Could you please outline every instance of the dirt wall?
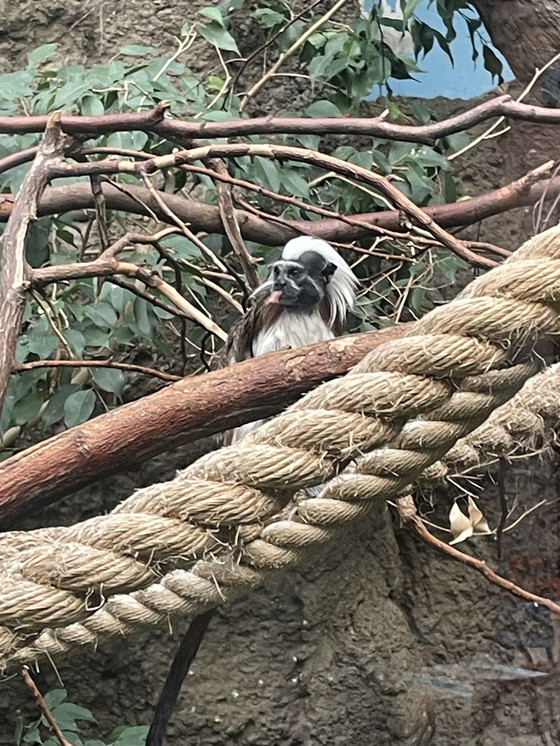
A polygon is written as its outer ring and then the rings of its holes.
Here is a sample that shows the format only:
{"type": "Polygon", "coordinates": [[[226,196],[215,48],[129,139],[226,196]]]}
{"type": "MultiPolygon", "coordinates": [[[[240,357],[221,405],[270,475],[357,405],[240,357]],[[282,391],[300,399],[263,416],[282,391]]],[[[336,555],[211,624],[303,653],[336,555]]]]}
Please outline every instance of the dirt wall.
{"type": "MultiPolygon", "coordinates": [[[[530,746],[560,744],[556,639],[550,615],[492,587],[473,571],[439,556],[401,528],[389,508],[384,514],[350,530],[347,540],[325,550],[310,566],[284,574],[230,607],[222,609],[212,623],[170,728],[168,743],[172,746],[254,744],[260,746],[375,746],[433,744],[437,746],[530,746]]],[[[70,60],[104,60],[123,43],[149,43],[169,50],[185,18],[207,2],[125,0],[120,3],[45,0],[41,2],[3,3],[0,15],[0,58],[5,68],[18,66],[22,52],[44,42],[59,41],[70,60]]],[[[91,735],[107,734],[115,725],[147,723],[186,619],[175,623],[172,635],[166,628],[106,642],[96,652],[84,651],[55,663],[72,700],[91,708],[98,719],[91,735]]],[[[494,567],[530,588],[553,594],[558,573],[558,502],[534,511],[517,531],[506,535],[503,561],[497,562],[492,541],[483,537],[465,548],[489,559],[494,567]]],[[[553,144],[538,138],[551,134],[516,130],[475,150],[461,163],[463,184],[474,194],[521,176],[553,144]]],[[[140,485],[167,478],[199,453],[198,445],[153,461],[137,473],[124,474],[81,491],[35,520],[42,522],[74,521],[110,507],[140,485]]],[[[558,499],[555,461],[543,457],[508,471],[509,497],[532,504],[542,499],[558,499]]],[[[16,707],[33,713],[33,705],[18,678],[0,684],[0,746],[10,745],[16,707]]],[[[481,238],[516,247],[531,231],[530,211],[522,210],[484,223],[481,238]]],[[[53,667],[44,662],[39,679],[44,690],[59,686],[53,667]]],[[[276,86],[259,101],[263,108],[276,97],[288,95],[276,86]]],[[[497,501],[490,481],[484,498],[489,507],[497,501]]],[[[204,57],[196,54],[195,65],[205,65],[204,57]]],[[[446,104],[453,110],[465,104],[446,104]]]]}

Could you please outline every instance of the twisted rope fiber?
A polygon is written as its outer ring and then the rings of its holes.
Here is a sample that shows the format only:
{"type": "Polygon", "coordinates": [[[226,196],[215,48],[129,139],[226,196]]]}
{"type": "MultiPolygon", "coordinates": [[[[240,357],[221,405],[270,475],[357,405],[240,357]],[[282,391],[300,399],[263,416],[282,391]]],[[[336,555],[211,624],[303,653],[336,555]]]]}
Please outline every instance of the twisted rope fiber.
{"type": "MultiPolygon", "coordinates": [[[[10,666],[31,661],[47,653],[51,656],[66,653],[77,645],[97,645],[99,638],[130,633],[141,624],[160,625],[168,620],[170,615],[190,615],[231,600],[264,581],[266,573],[232,562],[231,556],[224,564],[197,562],[191,572],[183,570],[173,571],[145,590],[126,595],[114,595],[103,608],[96,612],[82,624],[76,623],[56,631],[46,630],[30,645],[14,650],[9,660],[10,666]]],[[[429,481],[444,477],[449,471],[479,464],[490,448],[495,456],[507,456],[524,445],[532,449],[545,435],[545,428],[556,424],[560,415],[560,364],[556,364],[528,381],[519,393],[493,413],[485,423],[461,440],[446,454],[444,459],[430,466],[420,477],[429,481]]],[[[383,457],[394,455],[398,463],[398,453],[386,448],[383,457]]],[[[4,644],[14,642],[13,635],[4,644]]]]}
{"type": "MultiPolygon", "coordinates": [[[[439,437],[432,433],[427,444],[418,438],[402,442],[408,456],[418,446],[422,469],[438,458],[461,436],[478,425],[490,411],[511,396],[536,369],[531,363],[490,371],[509,364],[522,347],[534,342],[538,333],[557,333],[559,324],[553,304],[560,295],[560,242],[557,228],[539,236],[503,266],[472,284],[468,297],[428,315],[414,330],[415,336],[383,346],[366,357],[353,374],[316,390],[238,445],[204,457],[171,482],[138,491],[109,516],[95,518],[71,528],[7,533],[0,542],[0,556],[4,557],[0,611],[5,656],[13,655],[25,636],[45,626],[60,627],[93,614],[93,604],[86,603],[89,594],[100,605],[105,597],[149,584],[164,562],[178,556],[191,561],[224,541],[215,529],[260,520],[279,509],[297,488],[328,480],[347,462],[384,443],[394,442],[407,419],[425,415],[436,407],[441,424],[439,437]],[[176,523],[187,518],[195,524],[180,530],[176,523]],[[470,406],[454,404],[467,393],[470,406]],[[84,560],[93,553],[93,568],[84,560]],[[171,520],[171,537],[165,533],[171,520]],[[502,297],[483,297],[494,292],[502,297]],[[454,421],[459,414],[467,420],[454,421]]],[[[237,585],[254,585],[259,572],[296,561],[307,546],[330,536],[328,527],[371,509],[367,502],[374,504],[401,491],[420,468],[409,463],[399,472],[378,466],[378,474],[353,474],[354,491],[348,492],[348,476],[342,475],[328,484],[319,499],[300,502],[297,517],[314,525],[292,521],[271,523],[254,539],[255,528],[246,529],[243,556],[255,569],[200,562],[191,575],[199,581],[198,598],[191,602],[196,609],[223,599],[224,593],[214,582],[226,583],[226,576],[235,575],[237,585]],[[357,500],[356,483],[361,491],[357,500]]],[[[106,610],[99,611],[90,620],[94,632],[106,610]]],[[[136,595],[157,596],[159,583],[136,595]]],[[[73,637],[71,628],[58,634],[73,637]]],[[[111,611],[121,602],[115,597],[111,611]]],[[[163,580],[172,582],[177,574],[163,580]]]]}

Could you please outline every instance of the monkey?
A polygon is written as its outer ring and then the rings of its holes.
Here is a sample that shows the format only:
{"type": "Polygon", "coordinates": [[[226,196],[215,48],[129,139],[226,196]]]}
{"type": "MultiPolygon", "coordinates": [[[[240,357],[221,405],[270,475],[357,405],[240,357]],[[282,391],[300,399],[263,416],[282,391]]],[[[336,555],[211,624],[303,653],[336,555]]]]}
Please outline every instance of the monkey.
{"type": "MultiPolygon", "coordinates": [[[[306,236],[301,236],[291,240],[285,245],[280,259],[272,264],[268,279],[252,293],[249,309],[229,335],[225,353],[227,362],[231,364],[287,347],[294,348],[334,338],[342,333],[348,312],[354,304],[358,281],[348,264],[332,246],[322,239],[306,236]]],[[[236,443],[249,432],[260,425],[263,421],[257,421],[236,428],[226,442],[236,443]]]]}
{"type": "MultiPolygon", "coordinates": [[[[230,364],[288,347],[293,348],[331,339],[342,333],[347,314],[354,304],[358,280],[346,262],[330,244],[323,240],[307,236],[301,236],[289,241],[284,247],[281,258],[272,264],[268,279],[252,293],[249,309],[233,329],[226,344],[225,359],[230,364]]],[[[174,659],[157,704],[153,720],[145,746],[161,746],[169,719],[186,675],[212,618],[213,609],[194,618],[185,634],[174,659]]],[[[223,444],[235,443],[263,422],[257,421],[239,427],[223,435],[223,444]]],[[[308,494],[314,494],[320,487],[308,488],[308,494]]]]}

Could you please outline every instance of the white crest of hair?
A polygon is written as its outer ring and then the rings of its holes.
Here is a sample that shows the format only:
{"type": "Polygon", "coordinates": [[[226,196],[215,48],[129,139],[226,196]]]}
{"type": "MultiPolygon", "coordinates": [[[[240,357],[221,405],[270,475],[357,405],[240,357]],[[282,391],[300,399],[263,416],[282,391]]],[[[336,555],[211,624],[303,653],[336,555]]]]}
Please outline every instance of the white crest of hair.
{"type": "Polygon", "coordinates": [[[326,290],[326,296],[330,309],[329,325],[332,325],[337,317],[343,322],[348,312],[353,306],[355,299],[355,291],[358,284],[358,280],[345,260],[331,245],[322,239],[308,236],[302,236],[289,240],[282,251],[282,258],[286,260],[298,261],[304,252],[313,251],[319,254],[327,261],[335,265],[336,269],[329,281],[326,290]]]}

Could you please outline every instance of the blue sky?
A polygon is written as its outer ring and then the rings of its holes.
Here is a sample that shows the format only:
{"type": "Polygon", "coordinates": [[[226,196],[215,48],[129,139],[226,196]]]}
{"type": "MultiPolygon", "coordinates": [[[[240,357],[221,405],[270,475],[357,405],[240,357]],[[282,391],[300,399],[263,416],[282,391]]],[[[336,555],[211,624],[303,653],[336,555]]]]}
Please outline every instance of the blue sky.
{"type": "MultiPolygon", "coordinates": [[[[471,42],[465,21],[457,15],[455,23],[457,37],[450,45],[454,61],[453,65],[446,54],[441,50],[436,42],[427,56],[418,60],[418,65],[424,72],[415,74],[416,80],[391,80],[390,85],[396,95],[428,98],[439,96],[468,99],[492,89],[497,81],[493,82],[491,74],[484,68],[482,57],[482,42],[478,42],[479,57],[473,63],[471,42]]],[[[434,5],[430,6],[428,0],[423,0],[415,11],[415,16],[444,33],[445,28],[438,15],[434,5]]],[[[503,76],[505,80],[512,80],[514,76],[502,55],[493,46],[492,48],[504,65],[503,76]]],[[[492,47],[488,34],[483,26],[478,30],[487,44],[492,47]]],[[[385,0],[386,4],[393,9],[398,6],[397,0],[385,0]]]]}

